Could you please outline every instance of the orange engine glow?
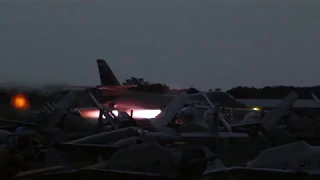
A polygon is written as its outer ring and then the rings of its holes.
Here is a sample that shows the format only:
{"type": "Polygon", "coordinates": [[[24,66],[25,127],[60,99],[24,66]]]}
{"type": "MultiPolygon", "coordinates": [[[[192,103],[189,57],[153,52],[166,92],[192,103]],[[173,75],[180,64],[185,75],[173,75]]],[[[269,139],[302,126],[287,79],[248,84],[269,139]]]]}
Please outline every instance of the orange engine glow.
{"type": "MultiPolygon", "coordinates": [[[[161,110],[151,110],[147,109],[143,110],[139,109],[137,110],[133,110],[133,118],[138,119],[146,119],[155,118],[159,113],[160,115],[161,110]]],[[[80,110],[81,113],[84,118],[90,118],[95,119],[99,117],[99,110],[80,110]]],[[[118,115],[118,111],[116,110],[111,111],[117,116],[118,115]]],[[[129,115],[131,110],[130,110],[129,110],[126,111],[129,115]]]]}
{"type": "Polygon", "coordinates": [[[16,108],[18,109],[22,109],[24,110],[28,109],[30,105],[28,100],[24,95],[20,94],[19,94],[15,96],[14,96],[11,101],[12,105],[16,108]]]}

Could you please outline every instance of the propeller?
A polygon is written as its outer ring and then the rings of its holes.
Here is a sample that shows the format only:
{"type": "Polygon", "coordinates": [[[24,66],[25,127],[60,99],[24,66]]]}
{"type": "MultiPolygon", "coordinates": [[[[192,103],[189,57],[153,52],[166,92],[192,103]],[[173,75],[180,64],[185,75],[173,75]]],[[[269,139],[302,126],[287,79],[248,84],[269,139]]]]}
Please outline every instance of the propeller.
{"type": "Polygon", "coordinates": [[[100,110],[98,122],[97,126],[100,127],[102,126],[103,122],[102,123],[103,117],[104,115],[106,119],[112,127],[114,129],[119,129],[115,121],[116,117],[116,116],[107,106],[103,107],[100,104],[93,95],[90,91],[89,89],[87,92],[92,101],[93,105],[100,110]]]}

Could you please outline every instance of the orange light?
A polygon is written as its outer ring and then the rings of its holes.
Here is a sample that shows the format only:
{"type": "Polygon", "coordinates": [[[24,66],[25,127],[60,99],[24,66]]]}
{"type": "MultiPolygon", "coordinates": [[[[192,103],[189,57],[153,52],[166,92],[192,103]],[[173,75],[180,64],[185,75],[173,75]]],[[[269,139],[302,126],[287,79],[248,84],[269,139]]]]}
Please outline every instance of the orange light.
{"type": "Polygon", "coordinates": [[[18,109],[22,109],[25,110],[29,108],[29,102],[27,98],[23,95],[21,94],[19,94],[13,97],[11,102],[14,107],[18,109]]]}
{"type": "Polygon", "coordinates": [[[184,125],[184,121],[180,119],[177,119],[175,122],[175,124],[180,125],[184,125]]]}

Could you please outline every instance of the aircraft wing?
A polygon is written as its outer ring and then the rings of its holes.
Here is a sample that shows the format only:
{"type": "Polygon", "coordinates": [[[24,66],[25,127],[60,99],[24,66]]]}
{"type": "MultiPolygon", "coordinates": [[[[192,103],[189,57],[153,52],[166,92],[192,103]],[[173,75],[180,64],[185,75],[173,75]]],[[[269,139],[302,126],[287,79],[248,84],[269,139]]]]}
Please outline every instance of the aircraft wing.
{"type": "Polygon", "coordinates": [[[38,125],[39,124],[32,123],[21,121],[8,120],[4,119],[0,119],[0,122],[3,123],[13,124],[20,125],[28,126],[37,127],[38,125]]]}
{"type": "Polygon", "coordinates": [[[102,179],[104,180],[109,177],[112,177],[112,179],[122,180],[133,179],[145,179],[160,180],[164,180],[177,179],[173,176],[165,176],[157,174],[141,172],[137,172],[123,171],[118,170],[98,169],[80,169],[82,170],[73,171],[58,173],[47,174],[46,176],[50,177],[69,178],[67,177],[73,178],[78,177],[92,179],[102,179]]]}
{"type": "Polygon", "coordinates": [[[292,171],[288,170],[276,169],[254,168],[240,167],[232,167],[230,168],[220,169],[208,170],[204,172],[203,177],[227,176],[230,177],[244,178],[245,179],[249,177],[252,178],[270,177],[271,178],[299,179],[303,180],[309,175],[315,175],[315,173],[310,173],[305,171],[303,172],[292,171]]]}
{"type": "MultiPolygon", "coordinates": [[[[188,133],[181,133],[181,136],[185,138],[193,138],[191,137],[198,138],[202,137],[205,138],[212,138],[215,136],[210,132],[192,132],[188,133]]],[[[219,137],[222,138],[235,138],[233,137],[240,138],[248,138],[248,135],[245,133],[228,132],[219,132],[219,137]]]]}
{"type": "Polygon", "coordinates": [[[101,170],[89,169],[85,169],[77,172],[83,176],[85,176],[90,179],[104,179],[107,177],[112,177],[119,180],[121,179],[125,180],[130,179],[144,179],[149,178],[153,180],[156,180],[175,179],[175,177],[173,177],[161,175],[151,173],[139,172],[122,171],[118,170],[109,170],[105,169],[101,170]]]}
{"type": "Polygon", "coordinates": [[[92,89],[109,90],[121,90],[131,88],[137,87],[137,85],[123,85],[111,86],[113,85],[108,86],[104,85],[105,86],[62,86],[58,87],[61,89],[68,90],[81,90],[92,89]]]}
{"type": "Polygon", "coordinates": [[[131,88],[137,87],[137,85],[121,85],[117,86],[99,86],[96,88],[103,90],[119,90],[131,88]]]}
{"type": "Polygon", "coordinates": [[[63,151],[71,152],[75,153],[78,152],[82,153],[80,152],[99,154],[111,154],[119,150],[117,147],[108,145],[92,144],[82,144],[64,143],[60,143],[62,144],[58,144],[56,148],[63,151]]]}
{"type": "Polygon", "coordinates": [[[10,132],[15,130],[18,125],[0,125],[0,129],[8,131],[10,131],[10,132]]]}
{"type": "Polygon", "coordinates": [[[262,123],[258,121],[249,121],[245,122],[239,121],[241,122],[231,125],[231,128],[240,128],[238,127],[244,128],[249,127],[258,126],[262,123]]]}
{"type": "Polygon", "coordinates": [[[21,172],[16,175],[13,179],[20,179],[36,177],[36,176],[43,175],[45,173],[46,173],[59,170],[65,168],[62,166],[53,166],[55,167],[44,168],[32,170],[26,171],[21,172]]]}

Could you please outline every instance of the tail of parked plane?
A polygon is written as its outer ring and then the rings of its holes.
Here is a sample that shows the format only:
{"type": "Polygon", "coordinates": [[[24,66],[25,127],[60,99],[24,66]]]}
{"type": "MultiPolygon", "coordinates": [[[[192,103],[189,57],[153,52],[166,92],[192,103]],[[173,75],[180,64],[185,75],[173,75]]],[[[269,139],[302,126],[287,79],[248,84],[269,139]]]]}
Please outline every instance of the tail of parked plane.
{"type": "Polygon", "coordinates": [[[47,167],[62,166],[64,167],[62,171],[70,171],[74,169],[69,165],[69,164],[61,155],[61,153],[56,150],[52,148],[49,148],[46,153],[45,158],[45,162],[47,167]]]}
{"type": "Polygon", "coordinates": [[[318,97],[312,92],[311,93],[312,97],[315,102],[320,105],[320,101],[318,97]]]}
{"type": "Polygon", "coordinates": [[[100,79],[102,87],[103,86],[121,86],[121,85],[114,74],[111,69],[108,65],[105,60],[99,59],[97,59],[97,63],[99,71],[100,79]]]}

